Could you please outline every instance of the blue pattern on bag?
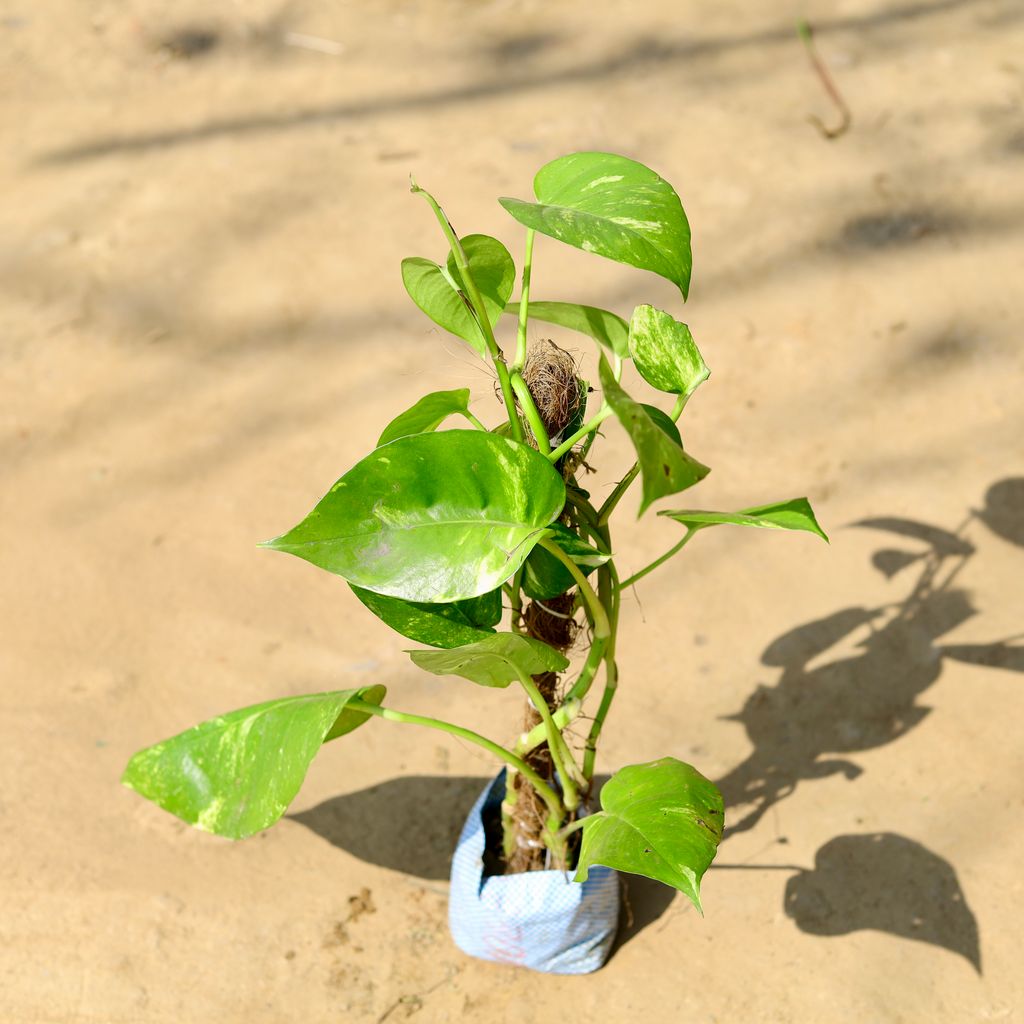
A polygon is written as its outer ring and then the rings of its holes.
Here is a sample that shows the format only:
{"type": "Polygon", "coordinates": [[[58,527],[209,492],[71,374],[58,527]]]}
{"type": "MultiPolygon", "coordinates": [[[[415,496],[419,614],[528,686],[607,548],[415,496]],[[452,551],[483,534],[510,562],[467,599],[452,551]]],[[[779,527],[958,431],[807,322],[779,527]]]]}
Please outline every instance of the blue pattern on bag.
{"type": "Polygon", "coordinates": [[[607,960],[617,927],[620,904],[620,890],[617,872],[604,866],[591,867],[586,883],[574,883],[569,874],[558,871],[537,871],[514,875],[483,877],[484,813],[498,811],[504,794],[505,778],[504,769],[475,802],[460,835],[452,863],[449,905],[449,926],[456,945],[470,956],[497,962],[515,964],[545,973],[580,974],[596,971],[607,960]]]}

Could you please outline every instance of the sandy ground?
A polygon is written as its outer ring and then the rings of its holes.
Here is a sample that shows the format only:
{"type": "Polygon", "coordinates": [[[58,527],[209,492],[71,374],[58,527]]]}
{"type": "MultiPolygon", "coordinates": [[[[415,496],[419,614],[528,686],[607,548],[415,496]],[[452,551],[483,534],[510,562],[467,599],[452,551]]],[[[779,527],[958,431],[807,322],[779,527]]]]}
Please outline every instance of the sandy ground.
{"type": "MultiPolygon", "coordinates": [[[[1022,658],[1024,415],[1021,398],[1024,255],[1024,7],[1016,0],[541,3],[537,0],[217,5],[9,0],[0,19],[0,284],[2,705],[0,1020],[10,1022],[550,1021],[857,1022],[1024,1021],[1022,658]],[[272,697],[386,682],[396,706],[450,716],[501,739],[517,730],[517,698],[416,672],[392,636],[332,577],[254,545],[294,523],[367,449],[384,423],[428,389],[471,386],[478,416],[498,417],[487,370],[407,301],[397,271],[403,255],[442,255],[436,224],[406,186],[409,172],[441,196],[460,230],[495,233],[518,255],[522,237],[494,197],[528,196],[533,172],[549,158],[578,149],[614,149],[653,165],[679,188],[694,228],[695,274],[686,316],[714,373],[686,414],[688,448],[715,468],[691,503],[725,509],[807,493],[833,537],[830,548],[809,537],[714,530],[625,602],[621,690],[602,753],[602,768],[674,754],[722,782],[734,831],[704,885],[706,920],[656,886],[631,887],[634,920],[608,967],[589,978],[542,977],[467,959],[453,947],[445,926],[447,861],[463,814],[493,768],[474,749],[380,722],[321,752],[288,820],[237,845],[192,831],[118,785],[131,752],[221,711],[272,697]],[[837,118],[793,31],[802,9],[853,113],[853,129],[830,142],[807,120],[837,118]]],[[[648,300],[685,315],[667,283],[539,241],[533,294],[628,310],[648,300]]],[[[637,568],[675,540],[674,525],[651,517],[618,533],[621,563],[637,568]]],[[[609,431],[593,490],[605,493],[629,458],[621,432],[609,431]]]]}

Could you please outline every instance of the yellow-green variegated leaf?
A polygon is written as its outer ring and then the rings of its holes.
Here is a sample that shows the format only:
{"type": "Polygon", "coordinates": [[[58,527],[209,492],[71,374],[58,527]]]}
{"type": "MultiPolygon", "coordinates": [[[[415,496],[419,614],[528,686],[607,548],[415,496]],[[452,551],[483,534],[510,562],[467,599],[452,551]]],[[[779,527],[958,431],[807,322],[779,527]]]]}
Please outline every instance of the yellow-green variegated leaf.
{"type": "Polygon", "coordinates": [[[538,203],[505,198],[498,201],[516,220],[530,228],[588,252],[656,273],[677,285],[686,299],[692,267],[689,224],[678,196],[670,184],[644,165],[620,155],[598,152],[581,152],[558,158],[540,169],[533,184],[538,203]]]}
{"type": "Polygon", "coordinates": [[[639,305],[634,311],[629,326],[629,347],[638,371],[650,385],[661,391],[689,397],[710,373],[693,339],[688,326],[677,321],[668,314],[649,305],[639,305]]]}
{"type": "Polygon", "coordinates": [[[121,779],[125,785],[196,828],[232,839],[241,839],[269,827],[281,817],[298,792],[312,760],[324,742],[347,733],[363,724],[371,714],[348,706],[355,698],[378,706],[385,695],[385,686],[374,686],[273,700],[221,715],[133,755],[121,779]]]}

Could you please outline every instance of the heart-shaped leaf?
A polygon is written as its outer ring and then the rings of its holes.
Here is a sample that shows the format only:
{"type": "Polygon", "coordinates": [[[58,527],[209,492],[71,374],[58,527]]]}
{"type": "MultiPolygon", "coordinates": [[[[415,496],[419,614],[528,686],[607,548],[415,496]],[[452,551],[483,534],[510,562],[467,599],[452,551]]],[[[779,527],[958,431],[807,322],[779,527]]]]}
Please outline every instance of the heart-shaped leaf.
{"type": "Polygon", "coordinates": [[[412,407],[395,417],[382,433],[377,443],[378,448],[400,437],[436,430],[445,419],[451,415],[468,413],[469,389],[462,389],[434,392],[419,399],[412,407]]]}
{"type": "Polygon", "coordinates": [[[545,457],[523,444],[485,432],[457,430],[404,436],[373,452],[344,475],[298,526],[263,545],[295,554],[368,590],[416,602],[447,603],[485,594],[497,588],[518,569],[545,528],[560,513],[566,496],[562,478],[545,457]]]}
{"type": "MultiPolygon", "coordinates": [[[[591,337],[623,359],[629,359],[629,326],[625,320],[614,313],[595,307],[572,303],[549,301],[530,301],[528,309],[530,318],[562,327],[591,337]]],[[[517,301],[506,306],[505,312],[518,317],[521,304],[517,301]]]]}
{"type": "Polygon", "coordinates": [[[404,637],[439,648],[454,648],[480,640],[493,631],[492,627],[500,620],[502,612],[500,588],[480,597],[446,604],[433,604],[405,601],[398,598],[390,597],[350,585],[354,594],[371,612],[404,637]]]}
{"type": "Polygon", "coordinates": [[[311,761],[323,743],[355,729],[371,716],[366,712],[347,707],[355,697],[379,706],[385,694],[385,686],[375,686],[274,700],[237,710],[200,724],[176,736],[134,754],[121,778],[124,784],[196,828],[232,839],[240,839],[265,829],[279,819],[298,792],[311,761]]]}
{"type": "Polygon", "coordinates": [[[585,819],[576,882],[586,881],[590,866],[600,865],[656,879],[682,891],[701,912],[699,888],[701,878],[713,860],[722,835],[724,810],[722,797],[717,788],[693,767],[669,756],[653,762],[625,767],[613,775],[600,792],[602,811],[585,819]]]}
{"type": "MultiPolygon", "coordinates": [[[[406,258],[402,263],[403,282],[410,296],[420,309],[437,324],[466,341],[483,356],[488,355],[484,336],[468,301],[466,289],[452,256],[444,268],[429,260],[419,257],[406,258]]],[[[461,241],[473,279],[479,289],[491,326],[498,320],[511,294],[515,278],[515,267],[511,256],[500,241],[485,235],[469,235],[461,241]]]]}
{"type": "Polygon", "coordinates": [[[456,675],[485,686],[503,688],[519,678],[519,671],[529,676],[550,671],[562,671],[570,664],[563,655],[540,641],[514,633],[498,633],[487,638],[453,650],[408,651],[413,663],[436,675],[456,675]]]}
{"type": "Polygon", "coordinates": [[[586,251],[656,273],[676,284],[686,299],[691,273],[690,229],[681,203],[672,186],[649,168],[624,156],[597,152],[582,152],[559,158],[542,167],[535,177],[534,188],[538,204],[503,197],[499,203],[517,220],[528,227],[586,251]]]}
{"type": "MultiPolygon", "coordinates": [[[[524,565],[522,584],[524,592],[531,598],[544,601],[564,593],[576,585],[576,581],[562,562],[543,548],[536,546],[531,552],[524,565]]],[[[606,563],[611,556],[603,553],[583,540],[576,533],[559,523],[549,526],[549,536],[587,576],[599,566],[606,563]]]]}
{"type": "Polygon", "coordinates": [[[657,513],[695,529],[700,529],[711,525],[728,524],[762,528],[804,531],[814,533],[827,541],[828,537],[817,522],[810,504],[806,498],[796,498],[788,501],[751,508],[735,513],[725,513],[710,511],[679,511],[667,510],[657,513]]]}
{"type": "Polygon", "coordinates": [[[697,483],[707,475],[710,469],[692,458],[656,423],[642,405],[631,398],[616,381],[609,365],[602,355],[599,369],[601,386],[606,400],[629,435],[636,451],[642,477],[642,499],[638,515],[658,498],[684,490],[697,483]]]}
{"type": "Polygon", "coordinates": [[[649,305],[640,305],[635,309],[629,325],[629,347],[638,371],[650,385],[661,391],[688,397],[710,374],[687,326],[675,320],[668,314],[649,305]]]}

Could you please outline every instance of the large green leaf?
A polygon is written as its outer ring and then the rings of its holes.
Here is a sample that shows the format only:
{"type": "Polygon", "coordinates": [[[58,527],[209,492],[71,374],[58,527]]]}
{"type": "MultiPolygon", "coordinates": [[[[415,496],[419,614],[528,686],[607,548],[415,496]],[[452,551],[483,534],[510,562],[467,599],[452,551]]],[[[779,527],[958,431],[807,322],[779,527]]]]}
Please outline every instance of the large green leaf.
{"type": "Polygon", "coordinates": [[[487,638],[462,647],[450,650],[408,651],[413,663],[435,675],[457,675],[484,686],[503,688],[519,678],[518,670],[529,676],[550,671],[563,671],[569,664],[568,660],[556,650],[537,640],[514,633],[498,633],[487,638]]]}
{"type": "Polygon", "coordinates": [[[355,697],[379,706],[385,694],[385,686],[375,686],[274,700],[237,710],[200,724],[176,736],[134,754],[121,778],[124,784],[196,828],[237,840],[266,828],[279,819],[298,792],[311,761],[323,743],[355,729],[371,716],[347,706],[355,697]]]}
{"type": "MultiPolygon", "coordinates": [[[[593,338],[624,360],[629,358],[629,326],[625,320],[614,313],[593,306],[553,301],[530,301],[528,309],[530,318],[566,328],[593,338]]],[[[505,312],[518,317],[521,303],[515,301],[506,306],[505,312]]]]}
{"type": "Polygon", "coordinates": [[[515,219],[530,228],[584,250],[655,273],[677,284],[686,299],[691,273],[690,229],[681,203],[673,187],[648,167],[620,155],[596,152],[584,152],[561,157],[542,167],[535,177],[534,189],[538,204],[503,197],[499,202],[515,219]]]}
{"type": "Polygon", "coordinates": [[[723,799],[717,788],[690,765],[668,756],[653,762],[625,767],[613,775],[600,792],[602,811],[585,819],[576,882],[586,881],[590,866],[600,865],[653,878],[681,890],[701,912],[699,890],[700,880],[713,859],[722,836],[724,816],[723,799]]]}
{"type": "MultiPolygon", "coordinates": [[[[487,355],[486,342],[468,301],[464,284],[451,256],[444,268],[429,260],[419,257],[411,257],[402,261],[403,282],[410,296],[419,308],[437,324],[469,343],[483,356],[487,355]]],[[[515,276],[515,268],[511,256],[500,241],[485,235],[471,235],[461,240],[472,276],[481,294],[487,315],[492,325],[497,321],[511,294],[515,276]]]]}
{"type": "MultiPolygon", "coordinates": [[[[543,601],[564,593],[576,585],[576,581],[562,562],[542,547],[536,546],[531,552],[525,563],[522,583],[523,589],[529,597],[543,601]]],[[[549,536],[587,576],[611,557],[603,553],[583,540],[576,533],[559,523],[549,526],[549,536]]]]}
{"type": "Polygon", "coordinates": [[[694,342],[688,326],[675,320],[668,314],[649,305],[640,305],[635,309],[629,325],[629,347],[638,371],[647,382],[660,391],[688,396],[709,376],[710,372],[694,342]]]}
{"type": "Polygon", "coordinates": [[[454,390],[433,392],[419,399],[412,407],[395,417],[385,429],[378,440],[376,447],[380,447],[400,437],[436,430],[439,425],[448,417],[454,414],[465,415],[468,411],[469,389],[463,388],[454,390]]]}
{"type": "Polygon", "coordinates": [[[642,499],[638,515],[658,498],[684,490],[703,479],[710,470],[687,454],[652,418],[642,405],[630,398],[616,381],[609,365],[602,355],[599,369],[601,386],[606,400],[629,435],[636,451],[642,477],[642,499]]]}
{"type": "Polygon", "coordinates": [[[410,601],[445,603],[478,596],[494,590],[518,569],[547,525],[559,515],[566,496],[561,476],[539,452],[509,439],[479,431],[457,430],[404,436],[370,454],[343,476],[298,526],[263,545],[297,555],[368,590],[410,601]]]}
{"type": "Polygon", "coordinates": [[[694,529],[700,529],[712,525],[729,524],[763,528],[804,531],[813,533],[828,541],[828,537],[817,522],[811,506],[806,498],[796,498],[791,500],[743,510],[737,513],[725,513],[710,511],[665,510],[658,513],[694,529]]]}
{"type": "Polygon", "coordinates": [[[446,604],[411,602],[375,593],[350,584],[354,594],[371,612],[404,637],[439,648],[454,648],[480,640],[493,631],[492,627],[500,620],[502,611],[500,588],[480,597],[446,604]]]}

